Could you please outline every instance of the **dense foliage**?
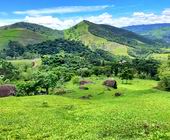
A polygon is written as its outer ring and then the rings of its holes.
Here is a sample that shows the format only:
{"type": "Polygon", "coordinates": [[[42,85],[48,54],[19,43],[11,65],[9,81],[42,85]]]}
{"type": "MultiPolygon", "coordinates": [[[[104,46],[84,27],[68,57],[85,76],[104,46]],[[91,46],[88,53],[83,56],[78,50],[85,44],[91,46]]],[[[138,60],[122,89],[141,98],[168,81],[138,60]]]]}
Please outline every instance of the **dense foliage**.
{"type": "MultiPolygon", "coordinates": [[[[98,49],[93,51],[86,46],[80,42],[72,41],[61,39],[57,39],[53,41],[48,41],[41,43],[32,45],[28,45],[27,47],[22,46],[21,44],[15,41],[10,41],[8,47],[4,50],[2,54],[14,59],[28,56],[32,58],[41,56],[42,65],[34,72],[31,72],[31,68],[26,65],[19,68],[19,72],[20,80],[24,81],[23,84],[19,85],[20,93],[24,93],[24,90],[27,95],[31,94],[41,94],[43,90],[47,95],[50,89],[54,88],[58,85],[71,80],[72,76],[90,77],[92,75],[104,75],[108,77],[117,76],[122,79],[122,81],[126,80],[126,84],[130,80],[131,80],[135,77],[143,79],[153,79],[157,80],[162,79],[159,75],[160,63],[156,60],[148,58],[134,58],[132,59],[128,57],[115,56],[108,52],[98,49]]],[[[7,78],[11,80],[15,78],[9,77],[7,78]]],[[[32,63],[31,67],[33,68],[35,65],[32,63]]],[[[16,73],[11,75],[17,75],[16,73]]]]}
{"type": "Polygon", "coordinates": [[[168,57],[168,61],[163,63],[160,67],[159,70],[159,75],[161,79],[161,80],[158,85],[158,88],[163,90],[170,91],[170,54],[168,57]]]}
{"type": "Polygon", "coordinates": [[[63,67],[67,67],[65,68],[76,70],[80,68],[91,67],[90,63],[83,57],[78,56],[70,54],[62,53],[57,54],[52,56],[44,56],[42,59],[42,64],[45,65],[51,66],[54,67],[62,66],[63,67]]]}
{"type": "Polygon", "coordinates": [[[15,41],[10,41],[8,44],[8,46],[5,51],[7,57],[8,56],[14,58],[18,57],[22,55],[23,55],[24,51],[24,48],[19,42],[15,41]]]}
{"type": "Polygon", "coordinates": [[[103,50],[99,50],[93,51],[86,46],[80,42],[64,40],[65,39],[57,39],[53,41],[48,41],[41,43],[32,45],[28,45],[27,47],[22,46],[21,44],[15,41],[10,41],[7,48],[2,51],[0,56],[4,58],[9,57],[13,58],[20,57],[26,58],[29,57],[30,59],[31,55],[33,57],[38,57],[38,55],[49,55],[56,54],[62,51],[66,52],[67,53],[77,54],[80,56],[86,57],[88,60],[94,63],[99,63],[99,59],[104,59],[102,60],[110,61],[114,60],[114,58],[112,54],[103,50]]]}
{"type": "Polygon", "coordinates": [[[158,88],[159,88],[166,91],[170,91],[170,76],[166,76],[168,77],[163,77],[160,82],[159,81],[158,88]]]}
{"type": "Polygon", "coordinates": [[[15,79],[19,78],[19,74],[18,76],[19,73],[17,69],[18,68],[16,68],[9,62],[2,60],[0,60],[0,76],[2,76],[2,79],[5,80],[9,79],[10,80],[17,80],[15,79]]]}
{"type": "Polygon", "coordinates": [[[143,77],[144,79],[147,75],[148,76],[152,78],[153,78],[158,74],[158,70],[160,63],[158,61],[151,59],[146,60],[144,59],[135,59],[132,61],[134,69],[137,71],[138,75],[142,76],[141,78],[143,77]]]}

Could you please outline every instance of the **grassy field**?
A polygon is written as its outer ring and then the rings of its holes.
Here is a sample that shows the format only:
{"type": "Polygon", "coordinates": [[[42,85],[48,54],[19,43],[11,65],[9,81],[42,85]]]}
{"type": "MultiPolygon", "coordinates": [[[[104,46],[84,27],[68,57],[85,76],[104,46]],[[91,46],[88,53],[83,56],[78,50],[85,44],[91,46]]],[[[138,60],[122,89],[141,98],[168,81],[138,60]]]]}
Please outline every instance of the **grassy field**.
{"type": "Polygon", "coordinates": [[[54,140],[96,140],[100,139],[105,140],[124,140],[128,139],[135,140],[144,140],[148,139],[157,140],[162,139],[166,140],[170,139],[170,95],[168,92],[160,91],[153,88],[157,86],[157,81],[135,79],[129,84],[122,84],[121,80],[117,79],[118,83],[118,88],[117,90],[105,88],[101,83],[107,78],[101,77],[91,77],[90,80],[94,83],[88,85],[89,90],[80,90],[78,85],[73,85],[72,82],[67,83],[63,88],[67,89],[69,92],[61,96],[54,95],[50,95],[26,97],[16,97],[0,98],[0,139],[22,139],[41,140],[45,139],[54,140]],[[80,99],[80,97],[88,94],[92,95],[92,98],[88,100],[80,99]],[[124,95],[120,97],[113,96],[116,92],[120,92],[124,95]]]}

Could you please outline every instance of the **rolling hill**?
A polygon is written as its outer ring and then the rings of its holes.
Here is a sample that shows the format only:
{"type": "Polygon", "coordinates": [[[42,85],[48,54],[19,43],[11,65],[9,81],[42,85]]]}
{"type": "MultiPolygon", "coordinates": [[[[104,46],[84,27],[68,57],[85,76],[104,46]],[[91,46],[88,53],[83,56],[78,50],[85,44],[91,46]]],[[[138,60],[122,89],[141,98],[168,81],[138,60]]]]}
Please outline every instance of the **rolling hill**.
{"type": "Polygon", "coordinates": [[[150,51],[147,50],[151,49],[153,50],[156,48],[163,47],[165,44],[158,40],[154,40],[150,39],[147,38],[132,32],[125,29],[114,27],[109,25],[97,24],[96,24],[85,20],[74,26],[69,29],[62,31],[54,30],[50,28],[35,24],[23,22],[16,23],[11,25],[7,26],[0,27],[0,50],[1,50],[7,46],[9,41],[17,41],[23,45],[34,44],[40,43],[44,41],[58,39],[58,38],[62,38],[72,40],[80,41],[86,45],[93,50],[100,49],[111,52],[112,54],[128,56],[129,54],[132,56],[137,54],[141,54],[141,52],[144,54],[150,51]]]}
{"type": "Polygon", "coordinates": [[[151,39],[155,39],[153,40],[158,39],[164,41],[168,43],[170,43],[170,23],[165,23],[163,24],[156,24],[142,25],[138,25],[125,27],[122,29],[125,29],[136,33],[144,36],[151,39]]]}
{"type": "Polygon", "coordinates": [[[14,29],[10,29],[0,30],[0,49],[1,49],[5,48],[8,44],[8,43],[10,40],[15,41],[17,41],[24,45],[38,43],[43,41],[46,40],[45,36],[34,32],[29,30],[18,28],[14,29]]]}
{"type": "Polygon", "coordinates": [[[68,39],[81,41],[92,48],[93,49],[99,48],[104,50],[109,51],[115,54],[128,55],[128,49],[135,50],[133,49],[146,48],[152,48],[160,45],[160,42],[158,41],[154,41],[150,39],[148,39],[142,36],[127,30],[111,26],[108,25],[96,24],[93,23],[88,21],[82,21],[82,22],[73,27],[69,29],[64,31],[65,38],[68,39]]]}
{"type": "Polygon", "coordinates": [[[54,30],[40,25],[23,22],[18,22],[20,23],[17,23],[7,26],[0,27],[0,49],[1,49],[5,48],[10,40],[14,41],[18,41],[19,42],[23,45],[34,44],[39,43],[43,41],[49,40],[53,40],[57,38],[63,38],[63,34],[62,31],[54,30]]]}
{"type": "Polygon", "coordinates": [[[128,46],[109,41],[107,39],[94,35],[93,34],[89,32],[89,26],[87,21],[84,21],[69,29],[64,31],[65,38],[68,39],[80,41],[84,43],[84,44],[89,46],[92,50],[98,49],[102,49],[118,55],[128,55],[127,50],[128,46]]]}

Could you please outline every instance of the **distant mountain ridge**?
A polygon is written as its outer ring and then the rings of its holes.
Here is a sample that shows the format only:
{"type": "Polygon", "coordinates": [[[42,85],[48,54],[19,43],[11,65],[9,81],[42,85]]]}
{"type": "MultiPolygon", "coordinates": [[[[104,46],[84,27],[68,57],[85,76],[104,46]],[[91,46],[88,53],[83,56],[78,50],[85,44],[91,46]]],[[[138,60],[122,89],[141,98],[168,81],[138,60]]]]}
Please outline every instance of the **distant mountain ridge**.
{"type": "Polygon", "coordinates": [[[170,23],[162,23],[158,24],[154,24],[142,25],[137,25],[124,27],[122,28],[136,33],[144,36],[151,39],[155,39],[153,40],[158,39],[164,41],[168,43],[170,43],[170,23]]]}

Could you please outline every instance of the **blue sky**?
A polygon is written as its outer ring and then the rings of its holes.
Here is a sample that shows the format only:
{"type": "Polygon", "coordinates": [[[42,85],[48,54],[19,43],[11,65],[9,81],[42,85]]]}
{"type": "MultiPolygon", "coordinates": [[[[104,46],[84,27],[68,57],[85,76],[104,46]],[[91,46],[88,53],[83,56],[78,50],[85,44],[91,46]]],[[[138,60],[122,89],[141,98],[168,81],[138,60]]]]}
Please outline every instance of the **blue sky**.
{"type": "Polygon", "coordinates": [[[0,26],[8,24],[11,24],[15,22],[23,21],[35,23],[44,25],[53,28],[59,29],[63,29],[68,28],[76,24],[82,20],[89,20],[96,23],[108,24],[119,27],[131,25],[141,24],[162,23],[167,22],[165,23],[170,23],[170,0],[164,0],[164,2],[161,0],[138,0],[140,1],[134,0],[7,0],[1,1],[0,10],[0,26]]]}

